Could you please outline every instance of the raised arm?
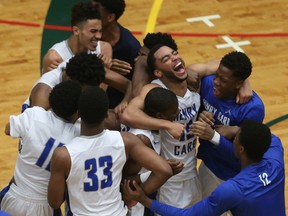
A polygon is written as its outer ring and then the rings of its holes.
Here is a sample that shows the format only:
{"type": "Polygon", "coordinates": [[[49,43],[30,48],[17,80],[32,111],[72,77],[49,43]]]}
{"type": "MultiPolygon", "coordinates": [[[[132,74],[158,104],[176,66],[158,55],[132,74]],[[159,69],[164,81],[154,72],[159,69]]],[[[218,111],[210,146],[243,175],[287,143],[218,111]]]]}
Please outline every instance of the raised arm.
{"type": "Polygon", "coordinates": [[[148,84],[143,87],[143,88],[139,96],[137,96],[131,100],[127,107],[123,112],[120,117],[120,121],[124,124],[131,127],[136,128],[138,128],[150,130],[161,130],[159,129],[167,130],[173,137],[177,139],[180,138],[181,134],[183,133],[184,127],[182,124],[178,123],[174,123],[166,120],[154,118],[149,116],[143,111],[144,109],[144,100],[146,95],[152,88],[159,87],[158,85],[154,84],[148,84]]]}
{"type": "Polygon", "coordinates": [[[59,54],[54,50],[49,50],[45,55],[43,58],[42,65],[43,69],[42,70],[43,73],[45,73],[54,69],[57,68],[60,63],[64,61],[63,60],[59,54]]]}
{"type": "Polygon", "coordinates": [[[148,147],[136,136],[130,133],[126,132],[121,132],[125,145],[127,158],[130,158],[136,161],[143,167],[147,169],[153,171],[148,178],[141,186],[146,194],[150,194],[154,192],[166,182],[172,175],[172,170],[170,166],[166,160],[160,156],[153,150],[148,147]]]}
{"type": "Polygon", "coordinates": [[[97,56],[104,62],[105,67],[110,68],[112,64],[112,48],[110,44],[110,43],[104,41],[100,41],[101,51],[100,55],[97,56]]]}
{"type": "Polygon", "coordinates": [[[34,106],[38,106],[42,107],[47,110],[50,108],[49,101],[49,96],[52,89],[51,87],[46,84],[42,83],[38,83],[33,88],[30,95],[30,106],[32,107],[34,106]]]}
{"type": "Polygon", "coordinates": [[[143,87],[144,86],[149,83],[151,82],[152,78],[149,72],[147,65],[147,56],[142,55],[138,57],[134,67],[134,73],[132,79],[132,96],[134,97],[139,95],[143,87]]]}

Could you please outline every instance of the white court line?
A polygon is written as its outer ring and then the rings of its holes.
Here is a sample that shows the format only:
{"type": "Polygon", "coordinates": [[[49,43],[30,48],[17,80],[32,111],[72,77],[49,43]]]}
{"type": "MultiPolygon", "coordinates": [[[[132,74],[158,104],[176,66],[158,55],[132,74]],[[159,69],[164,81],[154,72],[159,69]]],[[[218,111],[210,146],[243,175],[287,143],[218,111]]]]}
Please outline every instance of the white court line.
{"type": "Polygon", "coordinates": [[[217,14],[216,15],[200,16],[201,17],[190,18],[186,18],[186,21],[189,22],[194,22],[203,21],[206,25],[210,27],[214,27],[214,24],[209,20],[212,19],[217,19],[221,18],[221,16],[217,14]]]}
{"type": "Polygon", "coordinates": [[[227,44],[219,44],[215,46],[219,49],[225,48],[232,47],[237,51],[241,52],[245,53],[244,52],[240,47],[240,46],[249,45],[252,43],[249,41],[245,41],[235,42],[231,40],[228,36],[224,36],[222,37],[225,42],[227,42],[227,44]]]}

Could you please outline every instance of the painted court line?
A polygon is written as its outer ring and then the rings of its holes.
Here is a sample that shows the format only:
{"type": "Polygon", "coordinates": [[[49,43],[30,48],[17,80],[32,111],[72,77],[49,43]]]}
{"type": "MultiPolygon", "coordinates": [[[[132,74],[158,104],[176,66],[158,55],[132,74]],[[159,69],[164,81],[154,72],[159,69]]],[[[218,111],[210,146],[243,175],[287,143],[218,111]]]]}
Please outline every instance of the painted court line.
{"type": "MultiPolygon", "coordinates": [[[[202,38],[209,37],[218,37],[223,36],[238,37],[249,38],[247,37],[253,38],[278,37],[288,37],[288,33],[242,33],[244,34],[232,33],[229,34],[225,33],[216,33],[218,34],[210,33],[184,33],[170,32],[166,32],[173,36],[178,37],[200,37],[198,38],[204,37],[202,38]]],[[[15,25],[19,26],[36,27],[41,27],[41,25],[39,24],[29,23],[16,21],[0,20],[0,24],[15,25]]],[[[64,31],[70,31],[72,27],[68,26],[64,26],[49,24],[47,24],[42,27],[45,29],[57,30],[64,31]]],[[[143,35],[144,33],[140,31],[133,31],[131,32],[135,35],[143,35]]],[[[152,27],[148,28],[148,24],[146,28],[150,31],[153,32],[154,29],[151,31],[152,27]]]]}
{"type": "Polygon", "coordinates": [[[149,15],[148,20],[146,27],[145,34],[154,32],[155,25],[158,15],[160,9],[162,4],[163,0],[154,0],[152,7],[152,8],[149,15]]]}

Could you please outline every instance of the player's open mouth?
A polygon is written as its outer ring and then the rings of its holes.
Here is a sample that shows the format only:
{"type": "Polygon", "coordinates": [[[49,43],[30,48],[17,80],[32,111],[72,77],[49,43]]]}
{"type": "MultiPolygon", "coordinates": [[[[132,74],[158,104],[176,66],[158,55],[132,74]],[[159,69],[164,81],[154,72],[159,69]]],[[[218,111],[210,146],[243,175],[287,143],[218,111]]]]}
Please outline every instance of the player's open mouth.
{"type": "Polygon", "coordinates": [[[185,73],[185,68],[181,61],[179,62],[175,65],[173,69],[174,69],[174,72],[175,70],[178,74],[182,73],[180,74],[185,73]]]}

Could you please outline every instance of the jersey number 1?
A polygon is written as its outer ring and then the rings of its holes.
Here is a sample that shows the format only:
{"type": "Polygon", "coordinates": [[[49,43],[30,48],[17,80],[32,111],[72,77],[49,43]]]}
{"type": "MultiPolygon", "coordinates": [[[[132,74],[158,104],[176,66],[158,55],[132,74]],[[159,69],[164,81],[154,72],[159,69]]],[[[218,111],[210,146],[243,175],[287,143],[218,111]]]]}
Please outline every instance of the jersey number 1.
{"type": "MultiPolygon", "coordinates": [[[[55,139],[51,138],[50,138],[45,145],[45,147],[41,154],[36,163],[37,166],[42,167],[47,158],[49,154],[52,149],[55,142],[55,139]]],[[[50,160],[49,162],[45,169],[46,170],[50,172],[50,160]]],[[[57,147],[60,147],[64,145],[63,143],[59,143],[57,147]]]]}

